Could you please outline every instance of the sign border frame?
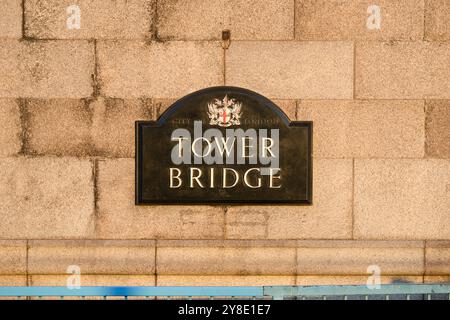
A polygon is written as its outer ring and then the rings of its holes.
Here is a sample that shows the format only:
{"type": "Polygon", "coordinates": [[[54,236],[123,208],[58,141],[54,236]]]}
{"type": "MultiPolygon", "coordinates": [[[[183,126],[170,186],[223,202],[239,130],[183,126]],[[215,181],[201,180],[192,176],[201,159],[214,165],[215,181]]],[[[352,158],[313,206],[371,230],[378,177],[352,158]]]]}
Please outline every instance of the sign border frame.
{"type": "Polygon", "coordinates": [[[279,107],[271,100],[253,91],[244,88],[229,86],[216,86],[199,90],[189,94],[181,98],[173,103],[161,114],[157,120],[139,120],[135,121],[135,205],[139,206],[154,205],[248,205],[272,205],[276,204],[285,205],[313,205],[313,166],[312,162],[313,146],[313,121],[291,121],[280,107],[279,107]],[[142,138],[142,128],[145,126],[159,127],[163,125],[170,116],[177,110],[182,107],[184,100],[196,95],[200,95],[217,89],[226,90],[239,91],[253,96],[263,104],[267,105],[290,127],[299,126],[308,128],[308,146],[309,152],[308,156],[307,195],[306,199],[300,200],[229,200],[219,201],[204,199],[198,201],[186,200],[178,200],[175,202],[171,200],[142,200],[142,178],[137,173],[141,171],[142,157],[142,151],[139,145],[142,138]]]}

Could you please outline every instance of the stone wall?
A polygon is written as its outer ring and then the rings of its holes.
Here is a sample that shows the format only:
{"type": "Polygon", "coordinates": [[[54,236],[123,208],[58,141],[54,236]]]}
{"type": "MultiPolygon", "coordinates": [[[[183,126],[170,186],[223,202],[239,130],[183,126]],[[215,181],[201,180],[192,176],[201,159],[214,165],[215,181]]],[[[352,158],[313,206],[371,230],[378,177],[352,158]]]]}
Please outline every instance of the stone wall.
{"type": "Polygon", "coordinates": [[[344,284],[366,284],[368,266],[378,265],[385,284],[393,281],[428,282],[450,281],[450,0],[375,0],[371,1],[273,0],[6,0],[0,2],[0,285],[66,285],[68,265],[80,266],[83,285],[181,285],[344,284]],[[314,120],[314,206],[134,206],[134,120],[156,119],[174,100],[196,90],[215,85],[233,85],[252,89],[274,100],[293,120],[314,120]],[[67,28],[68,6],[77,4],[81,14],[80,30],[67,28]],[[370,5],[378,5],[381,15],[380,29],[367,29],[370,5]],[[222,41],[222,30],[231,30],[231,41],[222,41]]]}

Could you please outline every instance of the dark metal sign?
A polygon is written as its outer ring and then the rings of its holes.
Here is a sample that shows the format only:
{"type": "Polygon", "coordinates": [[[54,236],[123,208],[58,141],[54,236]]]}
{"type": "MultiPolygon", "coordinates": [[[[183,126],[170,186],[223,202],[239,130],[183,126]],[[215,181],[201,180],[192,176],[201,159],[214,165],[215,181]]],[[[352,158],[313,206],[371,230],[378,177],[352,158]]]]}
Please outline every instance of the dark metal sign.
{"type": "Polygon", "coordinates": [[[268,204],[279,203],[312,204],[312,122],[290,121],[280,108],[268,99],[254,92],[241,88],[224,86],[204,89],[188,95],[177,101],[165,111],[157,121],[136,121],[136,204],[246,204],[268,204]]]}

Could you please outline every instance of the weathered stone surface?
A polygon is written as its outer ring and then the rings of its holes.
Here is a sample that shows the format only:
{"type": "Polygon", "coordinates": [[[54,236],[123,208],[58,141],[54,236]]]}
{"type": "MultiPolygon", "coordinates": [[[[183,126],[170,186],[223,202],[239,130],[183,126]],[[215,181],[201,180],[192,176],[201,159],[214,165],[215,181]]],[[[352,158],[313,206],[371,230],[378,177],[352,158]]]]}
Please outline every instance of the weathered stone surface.
{"type": "Polygon", "coordinates": [[[299,42],[277,41],[258,42],[252,41],[240,41],[232,43],[230,47],[226,52],[226,84],[248,88],[269,97],[281,99],[344,99],[353,97],[353,44],[349,42],[299,42]]]}
{"type": "Polygon", "coordinates": [[[0,38],[22,38],[22,12],[21,1],[15,0],[9,0],[7,1],[1,1],[0,4],[1,19],[0,20],[0,38]]]}
{"type": "Polygon", "coordinates": [[[376,266],[380,268],[381,275],[422,275],[424,271],[424,253],[423,242],[419,241],[400,241],[394,242],[380,241],[299,241],[297,251],[297,275],[368,275],[368,266],[376,266]]]}
{"type": "Polygon", "coordinates": [[[255,274],[283,274],[295,274],[293,258],[295,254],[295,250],[289,249],[258,249],[248,248],[244,249],[236,248],[163,248],[158,251],[158,270],[160,274],[240,274],[244,275],[255,274]]]}
{"type": "Polygon", "coordinates": [[[153,106],[150,99],[116,99],[110,98],[104,99],[100,97],[94,100],[86,99],[81,100],[75,99],[28,99],[26,103],[27,122],[27,137],[26,152],[31,154],[69,156],[84,156],[95,155],[113,157],[134,157],[135,142],[135,121],[156,119],[160,109],[158,105],[153,106]]]}
{"type": "Polygon", "coordinates": [[[100,69],[100,78],[102,86],[102,93],[110,97],[121,97],[125,98],[140,97],[169,98],[178,98],[201,88],[223,84],[222,66],[223,54],[221,46],[218,42],[193,42],[177,41],[144,43],[146,42],[114,41],[99,41],[98,46],[98,57],[100,69]]]}
{"type": "Polygon", "coordinates": [[[170,106],[178,100],[179,99],[165,98],[155,98],[157,99],[152,99],[152,103],[154,107],[156,110],[156,114],[154,119],[152,120],[157,120],[157,118],[163,114],[170,106]]]}
{"type": "Polygon", "coordinates": [[[88,237],[92,235],[94,224],[94,197],[92,173],[93,169],[91,161],[72,158],[21,158],[5,158],[0,160],[0,192],[1,196],[0,207],[0,238],[6,239],[55,238],[75,238],[88,237]]]}
{"type": "Polygon", "coordinates": [[[249,276],[241,275],[164,275],[158,275],[157,280],[158,286],[259,286],[282,285],[295,285],[296,279],[294,276],[247,275],[249,276]]]}
{"type": "Polygon", "coordinates": [[[380,0],[375,2],[364,0],[325,1],[327,0],[298,0],[296,4],[296,39],[301,40],[421,40],[423,36],[423,14],[424,6],[422,0],[380,0]],[[369,9],[370,5],[377,5],[380,9],[381,20],[380,29],[368,29],[367,22],[371,16],[369,9]]]}
{"type": "Polygon", "coordinates": [[[450,22],[449,18],[450,14],[450,0],[425,0],[425,39],[430,40],[442,41],[446,41],[450,40],[450,22]]]}
{"type": "Polygon", "coordinates": [[[5,157],[18,154],[21,149],[21,131],[20,108],[17,100],[9,99],[0,99],[0,147],[0,157],[5,157]]]}
{"type": "Polygon", "coordinates": [[[450,158],[450,100],[431,100],[426,102],[426,154],[428,157],[445,158],[450,158]]]}
{"type": "Polygon", "coordinates": [[[248,206],[236,208],[232,206],[228,208],[226,215],[226,239],[266,239],[268,234],[268,223],[270,216],[270,212],[274,209],[271,207],[266,209],[258,207],[252,207],[248,206]]]}
{"type": "MultiPolygon", "coordinates": [[[[155,286],[155,275],[125,275],[121,274],[117,275],[87,275],[81,274],[80,281],[81,286],[155,286]]],[[[74,284],[68,280],[71,274],[66,274],[62,275],[31,275],[31,286],[65,286],[68,284],[74,284]]]]}
{"type": "Polygon", "coordinates": [[[30,242],[29,257],[29,274],[63,274],[67,273],[67,268],[71,265],[75,265],[80,267],[81,274],[109,274],[114,275],[122,274],[126,275],[137,274],[154,274],[155,270],[155,245],[154,241],[148,241],[86,240],[74,241],[70,240],[64,241],[65,240],[42,241],[36,240],[30,242]]]}
{"type": "MultiPolygon", "coordinates": [[[[27,286],[27,276],[25,275],[1,275],[0,278],[0,286],[27,286]]],[[[2,297],[2,301],[4,298],[5,297],[2,297]]]]}
{"type": "Polygon", "coordinates": [[[80,0],[75,3],[69,0],[27,0],[25,4],[25,33],[27,37],[43,39],[90,39],[94,38],[101,39],[141,39],[150,37],[150,31],[152,22],[151,7],[152,0],[104,0],[100,1],[84,0],[80,0]],[[73,23],[74,12],[69,7],[75,4],[80,11],[80,28],[69,28],[73,23]]]}
{"type": "Polygon", "coordinates": [[[255,0],[250,2],[243,0],[192,0],[188,1],[174,0],[158,1],[158,35],[164,39],[199,40],[220,40],[222,30],[229,29],[231,33],[231,38],[237,40],[288,40],[293,39],[294,27],[294,0],[255,0]]]}
{"type": "Polygon", "coordinates": [[[446,99],[450,98],[450,53],[450,43],[418,42],[398,42],[394,43],[372,42],[356,43],[355,80],[355,90],[356,98],[365,99],[446,99]]]}
{"type": "Polygon", "coordinates": [[[27,152],[32,154],[45,155],[53,155],[84,156],[95,153],[92,146],[90,138],[91,115],[92,111],[89,105],[88,101],[75,99],[30,99],[26,101],[27,123],[27,152]]]}
{"type": "Polygon", "coordinates": [[[70,98],[80,98],[89,96],[92,92],[91,79],[94,72],[94,53],[93,44],[86,41],[30,41],[0,40],[0,97],[70,98]]]}
{"type": "Polygon", "coordinates": [[[450,275],[450,241],[428,241],[426,245],[426,258],[426,275],[439,275],[446,276],[450,275]]]}
{"type": "Polygon", "coordinates": [[[272,244],[268,242],[242,241],[163,241],[158,244],[157,257],[157,269],[159,275],[270,275],[295,275],[295,247],[289,246],[285,243],[272,244]]]}
{"type": "Polygon", "coordinates": [[[0,240],[0,275],[17,275],[26,274],[26,252],[27,250],[26,245],[26,241],[16,240],[0,240]]]}
{"type": "Polygon", "coordinates": [[[135,180],[134,159],[118,159],[114,160],[99,161],[98,180],[98,190],[99,194],[98,203],[99,216],[98,221],[98,236],[102,238],[115,239],[157,238],[168,239],[182,239],[186,238],[197,239],[211,239],[223,237],[224,221],[224,213],[221,207],[205,206],[184,207],[180,206],[135,206],[135,180]]]}
{"type": "Polygon", "coordinates": [[[365,159],[355,159],[355,166],[354,235],[356,238],[373,239],[446,239],[450,233],[450,204],[449,200],[450,184],[450,161],[440,160],[387,159],[383,160],[365,159]]]}
{"type": "Polygon", "coordinates": [[[450,276],[424,276],[424,283],[435,284],[440,283],[444,284],[448,284],[450,281],[450,276]]]}
{"type": "Polygon", "coordinates": [[[292,122],[296,120],[297,104],[296,100],[283,100],[275,99],[271,101],[274,102],[278,107],[282,109],[282,110],[292,122]]]}
{"type": "Polygon", "coordinates": [[[296,275],[300,277],[308,275],[314,276],[325,275],[351,275],[368,276],[368,266],[379,266],[382,276],[387,275],[394,279],[401,275],[422,276],[424,271],[424,245],[422,241],[332,241],[328,240],[314,241],[255,241],[245,240],[238,241],[229,240],[225,241],[162,241],[158,244],[157,255],[157,264],[158,276],[173,275],[167,279],[175,280],[177,275],[219,275],[262,276],[273,275],[279,276],[296,275]],[[292,270],[293,265],[296,271],[292,270]]]}
{"type": "Polygon", "coordinates": [[[243,240],[213,239],[214,240],[192,239],[186,240],[181,238],[180,240],[158,240],[158,248],[167,247],[171,248],[176,247],[225,247],[229,246],[233,247],[252,248],[295,248],[299,241],[297,240],[279,240],[275,241],[271,240],[255,240],[251,239],[243,240]]]}
{"type": "Polygon", "coordinates": [[[153,105],[150,99],[102,99],[100,98],[92,103],[91,108],[93,110],[92,127],[91,133],[92,135],[92,142],[96,150],[96,154],[115,157],[134,157],[135,151],[135,121],[140,120],[155,120],[160,111],[159,105],[153,105]]]}
{"type": "Polygon", "coordinates": [[[313,167],[313,206],[233,206],[228,208],[226,216],[226,237],[232,239],[324,239],[339,239],[351,237],[352,219],[352,160],[326,159],[315,159],[313,167]]]}
{"type": "Polygon", "coordinates": [[[424,124],[425,118],[423,101],[399,100],[322,100],[318,101],[308,100],[301,100],[298,106],[298,120],[309,120],[314,122],[313,138],[314,148],[314,157],[319,158],[358,158],[362,157],[395,158],[412,157],[421,158],[424,154],[424,124]]]}

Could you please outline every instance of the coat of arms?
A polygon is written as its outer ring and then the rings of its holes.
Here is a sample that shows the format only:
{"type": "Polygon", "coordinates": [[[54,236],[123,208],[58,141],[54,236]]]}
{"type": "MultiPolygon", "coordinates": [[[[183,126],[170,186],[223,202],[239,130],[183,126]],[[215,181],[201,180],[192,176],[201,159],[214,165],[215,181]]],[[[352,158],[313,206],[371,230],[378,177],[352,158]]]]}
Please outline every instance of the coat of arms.
{"type": "Polygon", "coordinates": [[[227,95],[222,99],[224,100],[216,99],[212,102],[208,103],[208,115],[210,119],[210,125],[217,125],[223,127],[228,127],[234,125],[240,125],[240,122],[242,103],[236,102],[235,99],[229,99],[227,95]]]}

